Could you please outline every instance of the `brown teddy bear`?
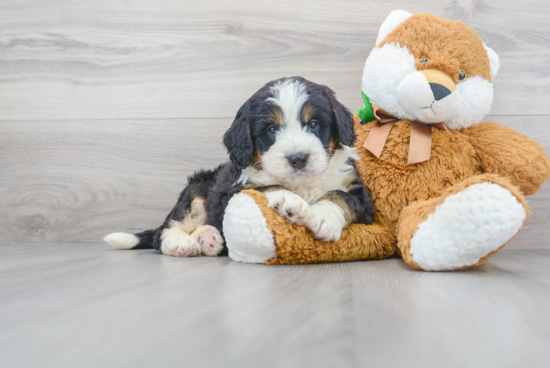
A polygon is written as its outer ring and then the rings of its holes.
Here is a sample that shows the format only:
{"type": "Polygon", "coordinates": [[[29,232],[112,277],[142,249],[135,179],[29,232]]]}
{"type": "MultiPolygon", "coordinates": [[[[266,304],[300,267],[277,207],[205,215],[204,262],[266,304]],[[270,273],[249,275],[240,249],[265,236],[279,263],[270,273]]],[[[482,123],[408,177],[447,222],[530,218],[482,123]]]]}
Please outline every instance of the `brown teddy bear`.
{"type": "Polygon", "coordinates": [[[480,121],[489,111],[493,96],[492,80],[498,72],[499,62],[497,54],[485,45],[475,31],[458,21],[453,21],[429,14],[413,14],[398,10],[391,12],[380,28],[375,47],[367,59],[362,79],[362,93],[365,104],[356,117],[357,150],[360,158],[356,165],[364,182],[372,193],[377,209],[372,225],[353,224],[346,228],[338,242],[325,242],[315,239],[308,230],[288,222],[267,206],[267,198],[255,190],[248,190],[234,196],[227,207],[223,226],[230,257],[236,261],[273,264],[315,263],[387,258],[397,253],[411,266],[427,271],[460,270],[481,264],[504,247],[521,229],[529,213],[524,195],[534,194],[549,177],[550,165],[543,148],[536,142],[513,130],[494,123],[480,121]]]}

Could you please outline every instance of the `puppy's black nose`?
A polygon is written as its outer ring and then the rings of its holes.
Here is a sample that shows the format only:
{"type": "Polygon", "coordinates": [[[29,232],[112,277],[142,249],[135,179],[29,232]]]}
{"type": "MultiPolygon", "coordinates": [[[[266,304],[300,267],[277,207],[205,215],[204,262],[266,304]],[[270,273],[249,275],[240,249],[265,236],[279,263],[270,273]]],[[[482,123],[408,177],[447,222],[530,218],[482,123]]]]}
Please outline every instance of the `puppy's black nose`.
{"type": "Polygon", "coordinates": [[[435,100],[438,101],[442,99],[451,94],[451,91],[446,87],[440,84],[436,83],[429,83],[434,96],[435,100]]]}
{"type": "Polygon", "coordinates": [[[299,153],[300,154],[295,154],[291,156],[288,156],[287,158],[290,164],[294,169],[298,170],[303,168],[307,165],[309,154],[299,153]]]}

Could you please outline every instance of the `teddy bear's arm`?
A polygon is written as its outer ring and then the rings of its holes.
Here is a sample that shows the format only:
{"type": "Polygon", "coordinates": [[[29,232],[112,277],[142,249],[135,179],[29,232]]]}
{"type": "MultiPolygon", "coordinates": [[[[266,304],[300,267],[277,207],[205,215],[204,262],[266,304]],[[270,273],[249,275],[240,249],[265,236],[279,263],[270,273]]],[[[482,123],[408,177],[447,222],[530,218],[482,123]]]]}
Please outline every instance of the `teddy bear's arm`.
{"type": "Polygon", "coordinates": [[[224,218],[224,234],[230,257],[236,261],[251,263],[284,264],[297,264],[350,261],[365,259],[381,259],[391,257],[396,251],[395,238],[390,229],[380,224],[365,225],[354,223],[344,229],[340,240],[327,242],[314,238],[311,232],[303,226],[299,226],[288,221],[282,217],[272,208],[268,207],[268,200],[264,194],[255,190],[246,190],[232,197],[227,207],[224,218]]]}
{"type": "Polygon", "coordinates": [[[461,130],[461,134],[467,135],[477,154],[482,168],[485,172],[498,174],[508,178],[526,195],[534,194],[549,177],[550,169],[550,162],[543,147],[537,142],[525,136],[510,128],[488,122],[483,122],[473,127],[461,130]]]}

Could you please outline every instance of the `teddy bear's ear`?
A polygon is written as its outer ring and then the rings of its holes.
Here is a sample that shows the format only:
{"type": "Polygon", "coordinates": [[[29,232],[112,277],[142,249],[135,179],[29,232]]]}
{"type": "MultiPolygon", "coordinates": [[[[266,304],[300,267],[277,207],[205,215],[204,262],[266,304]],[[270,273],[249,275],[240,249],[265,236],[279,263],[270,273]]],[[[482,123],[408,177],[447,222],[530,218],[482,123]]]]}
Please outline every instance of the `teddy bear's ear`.
{"type": "Polygon", "coordinates": [[[376,45],[378,45],[395,29],[403,22],[411,16],[413,15],[407,11],[401,10],[393,10],[388,16],[381,26],[376,40],[376,45]]]}
{"type": "Polygon", "coordinates": [[[484,46],[488,54],[488,55],[490,62],[491,75],[493,79],[497,74],[499,70],[500,66],[500,62],[499,57],[495,51],[484,44],[484,46]]]}

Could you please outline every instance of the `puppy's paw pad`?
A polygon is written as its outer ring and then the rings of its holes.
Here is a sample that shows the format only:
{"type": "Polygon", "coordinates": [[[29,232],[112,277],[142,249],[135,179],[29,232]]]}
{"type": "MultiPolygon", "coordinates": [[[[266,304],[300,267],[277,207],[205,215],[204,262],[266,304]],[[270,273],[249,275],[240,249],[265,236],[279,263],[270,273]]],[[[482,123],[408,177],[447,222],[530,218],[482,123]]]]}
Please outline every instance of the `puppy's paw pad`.
{"type": "Polygon", "coordinates": [[[180,257],[192,257],[200,255],[200,250],[199,250],[195,247],[189,248],[183,247],[185,246],[180,245],[176,250],[174,255],[180,257]]]}
{"type": "Polygon", "coordinates": [[[269,193],[267,195],[269,202],[268,206],[274,208],[280,216],[296,224],[301,226],[305,225],[309,210],[309,204],[301,197],[289,191],[282,190],[269,193]]]}
{"type": "Polygon", "coordinates": [[[207,256],[216,256],[222,251],[224,243],[224,239],[217,229],[211,226],[205,227],[205,229],[201,231],[198,237],[198,241],[201,246],[202,253],[207,256]]]}
{"type": "Polygon", "coordinates": [[[299,225],[305,224],[308,213],[309,207],[308,203],[300,197],[296,195],[292,195],[285,198],[284,204],[279,206],[277,211],[281,216],[290,221],[299,225]]]}

